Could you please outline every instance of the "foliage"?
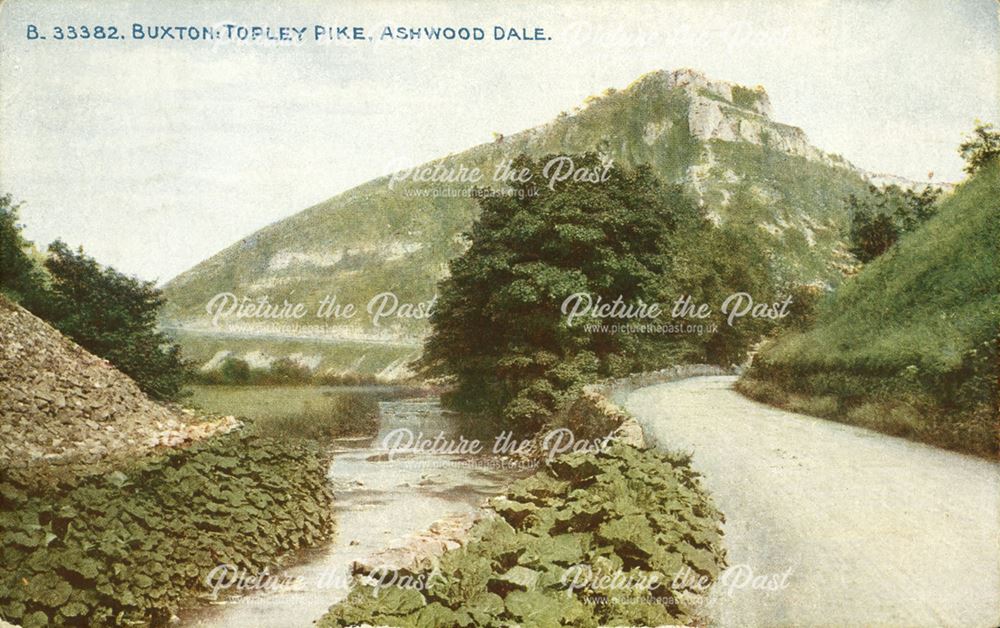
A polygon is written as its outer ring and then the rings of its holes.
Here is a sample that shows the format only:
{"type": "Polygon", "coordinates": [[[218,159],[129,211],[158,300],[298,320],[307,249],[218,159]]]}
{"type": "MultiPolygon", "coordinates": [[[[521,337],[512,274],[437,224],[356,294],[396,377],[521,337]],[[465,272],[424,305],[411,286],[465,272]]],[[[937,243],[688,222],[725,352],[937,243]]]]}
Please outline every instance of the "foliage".
{"type": "Polygon", "coordinates": [[[804,331],[816,325],[820,305],[826,293],[823,287],[813,284],[792,286],[788,291],[788,295],[792,299],[788,317],[781,322],[780,330],[784,331],[789,330],[804,331]]]}
{"type": "Polygon", "coordinates": [[[837,167],[757,144],[711,140],[709,144],[714,161],[705,184],[704,199],[707,207],[718,212],[728,222],[752,219],[757,227],[788,225],[766,242],[778,285],[790,285],[820,281],[836,286],[843,279],[843,272],[835,263],[845,234],[849,231],[849,218],[844,209],[844,200],[852,195],[864,200],[870,187],[851,167],[837,167]],[[739,179],[731,183],[734,172],[739,179]]]}
{"type": "Polygon", "coordinates": [[[223,383],[236,384],[245,384],[249,383],[250,377],[250,369],[249,365],[245,360],[229,357],[224,360],[219,369],[219,374],[223,383]]]}
{"type": "Polygon", "coordinates": [[[956,449],[992,456],[997,452],[996,423],[998,400],[998,351],[1000,321],[1000,162],[985,166],[940,203],[937,214],[843,285],[821,305],[815,328],[787,334],[760,350],[746,379],[773,383],[788,394],[807,396],[832,396],[837,400],[836,417],[956,449]],[[871,416],[876,406],[898,418],[882,423],[871,416]]]}
{"type": "Polygon", "coordinates": [[[270,386],[303,385],[340,386],[378,385],[379,381],[375,375],[362,373],[316,373],[308,367],[288,357],[278,358],[265,368],[252,368],[246,360],[233,356],[228,356],[213,370],[190,369],[186,379],[191,384],[231,386],[235,385],[270,386]]]}
{"type": "Polygon", "coordinates": [[[732,88],[732,102],[737,106],[746,109],[752,109],[766,94],[762,86],[757,86],[754,88],[750,88],[740,85],[734,85],[732,88]]]}
{"type": "Polygon", "coordinates": [[[140,623],[161,625],[184,603],[207,592],[204,578],[221,562],[256,573],[281,555],[325,538],[332,530],[331,493],[326,480],[326,456],[317,445],[301,442],[286,442],[239,431],[141,461],[131,468],[77,480],[74,484],[42,491],[32,482],[0,475],[0,533],[5,541],[0,549],[0,616],[24,626],[116,626],[140,623]]]}
{"type": "Polygon", "coordinates": [[[1000,132],[996,131],[993,124],[978,123],[971,136],[964,141],[959,147],[959,153],[966,162],[965,171],[971,175],[977,172],[1000,155],[1000,132]]]}
{"type": "Polygon", "coordinates": [[[420,590],[392,586],[376,588],[360,583],[317,624],[322,628],[362,624],[401,626],[538,626],[654,625],[688,623],[692,613],[679,578],[676,589],[671,582],[684,568],[712,582],[724,565],[719,512],[712,506],[685,457],[617,444],[603,453],[577,453],[560,456],[550,467],[512,485],[507,494],[490,502],[499,517],[484,519],[473,528],[468,544],[445,553],[433,573],[421,575],[431,585],[420,590]],[[596,578],[566,594],[576,566],[588,566],[596,575],[612,577],[616,573],[659,583],[654,589],[603,589],[596,578]],[[592,603],[597,596],[605,596],[606,603],[592,603]]]}
{"type": "Polygon", "coordinates": [[[20,205],[13,202],[12,195],[0,195],[0,292],[30,309],[38,309],[40,304],[46,302],[47,290],[45,274],[28,252],[34,247],[29,241],[25,240],[21,232],[22,227],[18,222],[18,214],[20,205]]]}
{"type": "MultiPolygon", "coordinates": [[[[779,279],[773,261],[776,240],[757,225],[755,212],[762,208],[744,193],[737,193],[730,201],[743,219],[729,221],[720,227],[705,223],[697,233],[691,234],[676,253],[673,272],[662,279],[662,299],[669,301],[679,295],[687,295],[693,303],[705,303],[711,306],[711,316],[691,321],[714,326],[715,332],[704,335],[687,334],[679,340],[686,348],[677,361],[718,364],[725,366],[741,363],[754,343],[775,326],[770,319],[743,318],[730,325],[721,309],[723,301],[732,294],[743,292],[750,294],[755,302],[773,302],[788,290],[780,290],[779,279]]],[[[797,301],[789,310],[795,312],[801,309],[797,301]]]]}
{"type": "Polygon", "coordinates": [[[379,408],[377,400],[372,395],[344,393],[325,398],[321,402],[311,403],[307,401],[303,410],[292,413],[275,415],[255,421],[254,427],[261,435],[288,439],[303,438],[326,442],[333,438],[351,436],[374,436],[378,431],[379,408]]]}
{"type": "Polygon", "coordinates": [[[170,343],[168,338],[157,329],[157,315],[164,301],[162,294],[152,283],[127,276],[109,267],[103,267],[80,250],[74,252],[59,240],[49,246],[45,266],[51,278],[51,299],[46,318],[53,326],[92,353],[106,359],[131,378],[148,394],[159,399],[172,399],[177,397],[184,383],[185,373],[179,346],[170,343]]]}
{"type": "MultiPolygon", "coordinates": [[[[669,271],[673,236],[697,217],[696,210],[677,188],[662,188],[647,168],[627,172],[613,167],[604,182],[565,182],[552,189],[539,183],[546,160],[535,161],[522,157],[513,166],[532,172],[532,182],[515,185],[515,195],[485,195],[480,199],[481,213],[470,234],[471,248],[450,264],[451,275],[440,284],[440,297],[432,318],[433,333],[426,343],[422,363],[427,374],[456,376],[459,387],[451,402],[466,409],[502,410],[513,424],[536,429],[588,376],[608,374],[616,360],[628,357],[635,340],[627,336],[590,334],[579,324],[570,328],[560,308],[567,297],[581,292],[631,304],[656,301],[659,278],[669,271]]],[[[590,154],[575,160],[578,167],[599,170],[604,167],[597,155],[590,154]]]]}
{"type": "MultiPolygon", "coordinates": [[[[184,402],[210,415],[222,413],[245,417],[252,423],[250,429],[264,436],[286,439],[310,439],[327,445],[331,438],[366,436],[374,436],[378,431],[379,399],[385,396],[385,391],[379,391],[379,395],[363,390],[327,390],[311,386],[248,386],[190,386],[191,395],[184,402]]],[[[397,394],[404,396],[412,395],[412,391],[399,390],[397,394]]]]}
{"type": "Polygon", "coordinates": [[[893,186],[882,189],[871,186],[868,197],[860,198],[852,194],[848,199],[848,205],[851,217],[851,252],[861,261],[867,263],[886,252],[902,235],[913,231],[934,215],[940,192],[938,188],[927,187],[919,193],[893,186]]]}
{"type": "Polygon", "coordinates": [[[179,347],[157,330],[157,317],[164,300],[161,292],[151,283],[126,276],[110,267],[103,267],[80,250],[74,252],[59,240],[51,244],[43,266],[25,252],[33,246],[23,238],[17,219],[18,206],[7,196],[0,196],[0,290],[91,352],[109,361],[131,378],[148,394],[159,399],[176,399],[186,378],[179,347]]]}

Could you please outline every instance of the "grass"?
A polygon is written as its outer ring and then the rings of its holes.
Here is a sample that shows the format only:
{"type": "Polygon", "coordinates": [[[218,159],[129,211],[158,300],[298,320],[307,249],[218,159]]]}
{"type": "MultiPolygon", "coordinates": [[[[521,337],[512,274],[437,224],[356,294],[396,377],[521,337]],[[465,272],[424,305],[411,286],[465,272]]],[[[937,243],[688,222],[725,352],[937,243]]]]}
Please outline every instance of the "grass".
{"type": "Polygon", "coordinates": [[[997,455],[998,349],[1000,333],[1000,163],[992,163],[941,202],[937,216],[847,282],[821,306],[817,325],[808,331],[784,335],[762,348],[739,388],[749,396],[786,407],[965,452],[989,456],[997,455]]]}
{"type": "Polygon", "coordinates": [[[376,393],[369,389],[340,389],[300,386],[253,387],[249,386],[192,386],[188,403],[211,413],[241,416],[251,420],[253,430],[262,436],[281,438],[316,440],[322,442],[339,437],[370,436],[376,433],[378,428],[379,409],[376,393]]]}

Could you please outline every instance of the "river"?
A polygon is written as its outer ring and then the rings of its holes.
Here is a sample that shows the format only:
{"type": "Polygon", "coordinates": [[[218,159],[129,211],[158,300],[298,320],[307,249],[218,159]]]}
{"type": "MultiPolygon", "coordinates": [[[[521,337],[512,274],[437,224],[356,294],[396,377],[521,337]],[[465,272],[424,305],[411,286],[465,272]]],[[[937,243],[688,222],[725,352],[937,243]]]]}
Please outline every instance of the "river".
{"type": "Polygon", "coordinates": [[[249,626],[265,628],[300,628],[309,626],[348,593],[351,563],[388,547],[401,545],[407,536],[424,530],[444,516],[474,511],[486,498],[499,492],[511,472],[492,470],[467,457],[430,454],[409,454],[389,458],[381,446],[389,432],[403,427],[430,439],[442,432],[445,436],[485,439],[488,435],[471,434],[458,415],[443,410],[435,397],[380,400],[380,427],[376,438],[336,440],[328,476],[335,492],[336,533],[331,543],[301,552],[287,569],[270,569],[270,574],[279,574],[282,585],[238,595],[220,596],[219,600],[181,614],[181,625],[242,628],[249,626]]]}

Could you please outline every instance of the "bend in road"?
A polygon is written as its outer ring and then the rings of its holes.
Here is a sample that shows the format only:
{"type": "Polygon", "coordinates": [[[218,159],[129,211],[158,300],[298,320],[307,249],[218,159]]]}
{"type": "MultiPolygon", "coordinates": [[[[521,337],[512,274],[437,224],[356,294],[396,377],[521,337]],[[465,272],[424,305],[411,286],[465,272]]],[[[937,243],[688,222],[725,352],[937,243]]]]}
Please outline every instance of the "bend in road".
{"type": "Polygon", "coordinates": [[[623,405],[642,423],[648,437],[663,448],[693,452],[693,466],[704,475],[704,483],[727,518],[725,528],[729,565],[709,596],[706,613],[712,623],[722,626],[926,626],[994,627],[1000,625],[1000,465],[851,426],[779,410],[747,399],[732,390],[733,377],[698,377],[636,390],[624,396],[623,405]]]}

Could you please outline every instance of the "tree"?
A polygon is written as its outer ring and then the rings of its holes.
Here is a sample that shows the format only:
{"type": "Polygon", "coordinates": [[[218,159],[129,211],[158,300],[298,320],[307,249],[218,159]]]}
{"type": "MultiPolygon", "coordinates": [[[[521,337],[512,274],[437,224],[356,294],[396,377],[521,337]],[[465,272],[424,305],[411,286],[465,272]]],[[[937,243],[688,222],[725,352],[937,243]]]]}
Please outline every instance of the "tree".
{"type": "Polygon", "coordinates": [[[48,248],[48,257],[44,259],[22,235],[22,227],[18,222],[18,206],[9,195],[0,195],[0,291],[94,354],[106,359],[135,380],[145,392],[159,399],[177,398],[185,378],[185,366],[180,357],[180,349],[156,329],[156,319],[163,300],[161,292],[150,283],[126,276],[109,267],[103,267],[81,251],[73,252],[62,242],[56,241],[48,248]]]}
{"type": "Polygon", "coordinates": [[[941,190],[928,186],[918,193],[912,190],[905,190],[894,185],[881,189],[870,185],[868,198],[861,199],[852,194],[847,201],[852,216],[850,236],[852,253],[861,261],[867,263],[886,252],[903,235],[916,229],[934,215],[941,190]]]}
{"type": "Polygon", "coordinates": [[[44,264],[51,278],[51,300],[48,321],[87,350],[109,361],[134,380],[148,394],[159,399],[172,399],[178,396],[185,379],[185,367],[181,359],[179,346],[170,342],[156,327],[158,312],[164,302],[162,294],[152,283],[127,276],[109,267],[103,267],[81,250],[75,252],[58,239],[48,247],[49,255],[44,264]]]}
{"type": "Polygon", "coordinates": [[[471,248],[450,263],[450,276],[439,285],[439,297],[431,322],[432,328],[420,365],[426,375],[453,375],[458,386],[445,402],[462,410],[501,411],[508,422],[526,429],[538,428],[589,377],[618,374],[638,367],[639,344],[670,341],[659,336],[641,337],[631,334],[591,333],[578,321],[570,326],[560,308],[567,297],[581,293],[630,304],[653,303],[659,295],[663,276],[669,273],[680,233],[699,225],[699,213],[678,187],[663,187],[647,167],[629,171],[613,167],[608,170],[597,155],[573,156],[574,168],[589,172],[605,172],[604,181],[567,180],[549,187],[545,167],[552,157],[537,161],[522,157],[516,159],[511,170],[531,173],[525,182],[511,184],[510,194],[477,192],[481,215],[467,235],[471,248]]]}
{"type": "MultiPolygon", "coordinates": [[[[707,224],[677,251],[674,272],[664,278],[664,300],[670,299],[670,295],[687,295],[692,303],[709,305],[712,311],[706,318],[683,321],[715,329],[710,333],[683,334],[678,340],[685,349],[680,361],[726,365],[742,363],[752,346],[776,325],[771,319],[745,317],[730,325],[720,306],[731,295],[742,292],[749,294],[756,303],[778,301],[772,256],[767,244],[773,244],[771,236],[754,223],[733,221],[717,227],[707,224]]],[[[741,195],[734,195],[734,214],[739,215],[741,195]]],[[[791,311],[796,311],[800,305],[796,302],[791,311]]]]}
{"type": "Polygon", "coordinates": [[[29,309],[37,309],[45,299],[46,281],[45,274],[27,252],[33,246],[21,234],[22,227],[18,222],[19,204],[14,204],[11,195],[0,195],[0,291],[29,309]]]}
{"type": "Polygon", "coordinates": [[[959,147],[959,153],[966,162],[965,171],[971,175],[975,173],[986,164],[1000,155],[1000,132],[994,130],[993,124],[978,123],[972,134],[959,147]]]}
{"type": "Polygon", "coordinates": [[[861,208],[853,215],[851,231],[852,252],[860,261],[865,263],[869,262],[886,252],[898,239],[900,234],[891,217],[887,214],[875,213],[869,208],[861,208]]]}

